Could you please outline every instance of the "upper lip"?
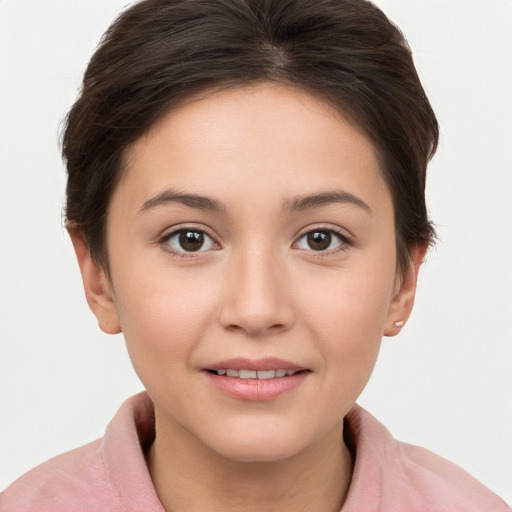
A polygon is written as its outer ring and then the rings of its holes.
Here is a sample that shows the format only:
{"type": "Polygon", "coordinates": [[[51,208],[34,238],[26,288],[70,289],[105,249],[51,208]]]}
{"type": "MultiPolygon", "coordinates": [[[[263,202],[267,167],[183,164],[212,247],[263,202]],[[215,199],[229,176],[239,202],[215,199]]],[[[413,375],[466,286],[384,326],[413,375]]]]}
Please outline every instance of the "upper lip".
{"type": "Polygon", "coordinates": [[[207,370],[227,369],[260,371],[271,370],[277,370],[281,369],[292,370],[305,370],[308,368],[277,358],[268,357],[266,358],[255,359],[243,358],[234,358],[220,361],[213,364],[210,364],[203,369],[207,370]]]}

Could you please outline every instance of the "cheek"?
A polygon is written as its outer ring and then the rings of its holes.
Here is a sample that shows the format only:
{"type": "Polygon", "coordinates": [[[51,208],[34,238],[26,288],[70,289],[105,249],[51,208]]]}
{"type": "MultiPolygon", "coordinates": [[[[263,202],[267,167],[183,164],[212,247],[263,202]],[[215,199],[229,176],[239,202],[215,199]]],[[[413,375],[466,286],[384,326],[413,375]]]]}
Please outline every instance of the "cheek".
{"type": "Polygon", "coordinates": [[[387,314],[391,301],[395,284],[395,275],[394,258],[388,257],[379,262],[371,261],[364,261],[360,264],[327,272],[304,273],[294,295],[302,297],[301,309],[319,320],[315,323],[319,329],[325,329],[336,335],[344,337],[350,333],[357,338],[366,338],[370,340],[382,335],[387,314]]]}
{"type": "Polygon", "coordinates": [[[170,271],[166,273],[160,268],[158,272],[149,269],[138,275],[118,276],[118,281],[123,285],[116,288],[116,301],[120,322],[133,365],[144,382],[143,374],[161,368],[165,370],[178,366],[177,361],[186,364],[194,348],[200,341],[211,320],[211,315],[213,298],[207,288],[199,286],[198,279],[179,279],[170,271]]]}
{"type": "Polygon", "coordinates": [[[339,393],[342,389],[352,394],[355,400],[366,384],[374,367],[378,354],[392,294],[395,274],[393,264],[388,264],[384,272],[365,271],[351,272],[340,271],[336,277],[310,287],[310,292],[303,299],[303,309],[306,313],[306,322],[312,337],[318,341],[318,348],[322,351],[327,377],[334,393],[339,393]]]}

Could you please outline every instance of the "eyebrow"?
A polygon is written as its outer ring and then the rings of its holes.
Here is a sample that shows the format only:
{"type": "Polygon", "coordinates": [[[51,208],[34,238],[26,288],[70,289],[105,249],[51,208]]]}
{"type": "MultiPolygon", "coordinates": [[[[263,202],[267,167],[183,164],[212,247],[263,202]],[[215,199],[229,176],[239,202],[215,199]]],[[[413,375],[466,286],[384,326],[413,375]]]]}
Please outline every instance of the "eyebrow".
{"type": "MultiPolygon", "coordinates": [[[[177,203],[188,207],[206,211],[226,213],[226,208],[217,200],[201,195],[181,192],[171,189],[167,189],[145,202],[138,213],[142,214],[157,207],[172,203],[177,203]]],[[[328,205],[334,203],[342,203],[355,205],[371,214],[372,210],[362,199],[349,192],[341,190],[334,190],[315,194],[300,196],[286,201],[285,206],[285,210],[292,212],[308,210],[328,205]]]]}
{"type": "Polygon", "coordinates": [[[206,211],[219,212],[224,212],[225,208],[219,202],[214,199],[200,195],[180,192],[171,189],[167,189],[148,200],[145,201],[138,213],[141,214],[157,207],[171,203],[177,203],[188,207],[206,211]]]}
{"type": "Polygon", "coordinates": [[[372,211],[368,204],[355,195],[349,192],[341,190],[334,190],[316,194],[301,196],[287,202],[286,209],[290,211],[303,211],[316,208],[334,203],[342,203],[351,204],[360,208],[372,215],[372,211]]]}

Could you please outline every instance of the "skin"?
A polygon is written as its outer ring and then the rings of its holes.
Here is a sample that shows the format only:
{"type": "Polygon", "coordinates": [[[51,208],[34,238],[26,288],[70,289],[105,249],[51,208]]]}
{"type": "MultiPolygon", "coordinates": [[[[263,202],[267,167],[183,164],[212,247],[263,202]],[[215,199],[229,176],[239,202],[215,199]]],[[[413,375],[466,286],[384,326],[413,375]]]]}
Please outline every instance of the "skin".
{"type": "Polygon", "coordinates": [[[288,510],[339,511],[349,489],[353,460],[343,441],[343,418],[366,385],[375,364],[382,336],[398,334],[394,321],[406,321],[412,309],[418,270],[426,248],[413,248],[410,267],[404,276],[397,276],[393,205],[371,141],[329,106],[304,92],[273,83],[219,92],[185,104],[169,113],[127,151],[126,173],[113,194],[108,215],[107,234],[111,279],[95,264],[78,232],[70,227],[83,278],[87,299],[105,333],[123,332],[133,365],[155,404],[156,438],[148,454],[148,466],[161,501],[167,511],[288,510]],[[211,385],[204,368],[218,361],[236,357],[255,359],[268,356],[284,359],[309,370],[297,388],[268,401],[250,401],[227,396],[211,385]],[[167,236],[185,227],[189,230],[206,230],[209,237],[200,251],[186,253],[180,246],[178,236],[167,236]],[[209,197],[220,209],[212,212],[188,201],[162,201],[162,193],[170,191],[209,197]],[[343,201],[327,201],[303,209],[291,208],[301,197],[343,191],[343,201]],[[308,243],[306,233],[333,230],[330,247],[322,251],[308,243]]]}

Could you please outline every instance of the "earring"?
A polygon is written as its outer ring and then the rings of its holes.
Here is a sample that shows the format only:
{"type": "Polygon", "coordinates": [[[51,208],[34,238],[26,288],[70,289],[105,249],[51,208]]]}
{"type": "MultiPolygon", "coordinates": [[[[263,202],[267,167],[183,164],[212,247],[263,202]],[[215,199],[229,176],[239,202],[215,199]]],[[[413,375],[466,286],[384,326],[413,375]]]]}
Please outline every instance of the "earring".
{"type": "Polygon", "coordinates": [[[400,328],[404,326],[404,321],[400,320],[402,321],[395,321],[394,324],[395,327],[400,328]]]}

